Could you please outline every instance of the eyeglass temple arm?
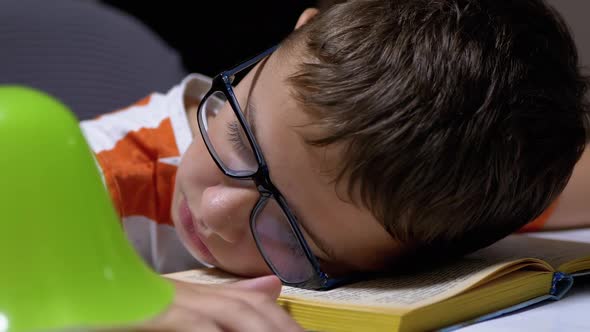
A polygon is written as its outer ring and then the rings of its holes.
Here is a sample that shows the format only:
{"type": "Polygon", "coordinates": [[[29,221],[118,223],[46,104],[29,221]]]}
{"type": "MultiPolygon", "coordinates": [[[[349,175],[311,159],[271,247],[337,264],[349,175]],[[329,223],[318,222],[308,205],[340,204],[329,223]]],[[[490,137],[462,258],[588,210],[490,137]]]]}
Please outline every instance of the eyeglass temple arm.
{"type": "Polygon", "coordinates": [[[236,67],[230,70],[224,72],[225,75],[230,76],[234,75],[256,63],[273,52],[277,49],[279,45],[274,45],[276,46],[271,47],[255,57],[252,58],[242,63],[236,67]]]}

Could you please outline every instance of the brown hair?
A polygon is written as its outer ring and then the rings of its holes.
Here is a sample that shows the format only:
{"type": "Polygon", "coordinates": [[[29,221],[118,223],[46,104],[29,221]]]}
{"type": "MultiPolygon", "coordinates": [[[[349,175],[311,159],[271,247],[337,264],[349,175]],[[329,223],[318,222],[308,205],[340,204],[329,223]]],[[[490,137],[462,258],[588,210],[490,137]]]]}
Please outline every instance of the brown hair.
{"type": "Polygon", "coordinates": [[[488,245],[516,230],[542,213],[564,188],[587,142],[588,108],[583,98],[589,82],[580,74],[575,46],[566,26],[558,14],[540,0],[354,0],[332,6],[304,26],[283,44],[301,48],[306,59],[290,79],[296,98],[324,130],[326,136],[309,140],[310,144],[321,146],[344,142],[346,146],[338,179],[348,178],[351,198],[358,190],[362,201],[395,239],[406,243],[429,258],[441,253],[448,257],[463,254],[488,245]]]}

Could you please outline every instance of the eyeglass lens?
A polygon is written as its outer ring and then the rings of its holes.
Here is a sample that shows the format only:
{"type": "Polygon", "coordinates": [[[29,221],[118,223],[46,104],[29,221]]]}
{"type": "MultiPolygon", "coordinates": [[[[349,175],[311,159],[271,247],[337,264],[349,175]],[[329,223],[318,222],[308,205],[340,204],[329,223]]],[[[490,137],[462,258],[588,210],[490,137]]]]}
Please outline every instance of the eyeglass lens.
{"type": "Polygon", "coordinates": [[[291,283],[299,283],[309,280],[315,273],[313,267],[307,258],[303,249],[296,237],[287,217],[277,202],[274,198],[269,198],[263,202],[261,207],[256,211],[254,225],[253,225],[255,236],[264,253],[273,266],[276,273],[285,281],[291,283]]]}
{"type": "MultiPolygon", "coordinates": [[[[301,245],[298,241],[286,214],[275,199],[271,197],[262,199],[253,216],[252,230],[255,238],[263,255],[280,278],[289,283],[300,283],[308,280],[314,275],[314,268],[307,258],[301,245]]],[[[258,164],[253,149],[248,140],[245,132],[224,93],[218,91],[211,94],[202,104],[199,114],[201,126],[204,130],[203,135],[211,152],[218,161],[222,168],[233,175],[242,176],[253,175],[258,169],[258,164]]]]}
{"type": "Polygon", "coordinates": [[[258,167],[255,155],[244,131],[230,105],[225,95],[221,92],[215,92],[206,99],[201,106],[203,108],[200,113],[201,120],[205,129],[205,135],[210,147],[223,168],[235,175],[243,175],[254,174],[258,167]]]}

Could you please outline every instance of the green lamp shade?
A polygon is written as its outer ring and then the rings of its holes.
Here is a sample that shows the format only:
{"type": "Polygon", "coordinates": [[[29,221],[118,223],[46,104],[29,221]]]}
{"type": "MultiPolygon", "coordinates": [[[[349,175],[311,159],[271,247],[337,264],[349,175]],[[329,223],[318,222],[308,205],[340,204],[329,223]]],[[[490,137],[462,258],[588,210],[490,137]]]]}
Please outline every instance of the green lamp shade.
{"type": "Polygon", "coordinates": [[[100,176],[97,166],[75,118],[65,106],[48,95],[32,89],[18,86],[0,86],[0,331],[22,331],[85,327],[105,327],[126,325],[147,320],[164,311],[172,303],[174,286],[148,268],[128,243],[100,176]]]}

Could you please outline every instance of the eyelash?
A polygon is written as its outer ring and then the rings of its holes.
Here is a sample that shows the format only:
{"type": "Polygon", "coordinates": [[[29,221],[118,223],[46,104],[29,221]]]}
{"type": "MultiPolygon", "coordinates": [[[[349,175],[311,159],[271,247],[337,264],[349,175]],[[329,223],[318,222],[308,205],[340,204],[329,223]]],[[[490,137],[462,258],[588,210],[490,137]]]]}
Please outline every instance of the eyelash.
{"type": "Polygon", "coordinates": [[[243,151],[248,150],[248,148],[241,134],[240,135],[239,125],[236,121],[232,121],[227,124],[227,132],[229,136],[229,139],[233,146],[238,151],[243,151]]]}

